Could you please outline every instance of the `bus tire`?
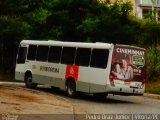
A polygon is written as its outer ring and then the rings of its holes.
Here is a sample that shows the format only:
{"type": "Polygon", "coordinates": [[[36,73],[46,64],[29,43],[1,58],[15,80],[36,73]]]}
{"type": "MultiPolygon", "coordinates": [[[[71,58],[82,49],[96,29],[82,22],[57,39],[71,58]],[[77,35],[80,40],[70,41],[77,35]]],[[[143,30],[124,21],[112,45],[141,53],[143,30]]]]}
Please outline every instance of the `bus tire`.
{"type": "Polygon", "coordinates": [[[67,88],[67,93],[69,97],[74,97],[76,93],[76,85],[74,81],[68,81],[66,86],[67,88]]]}
{"type": "Polygon", "coordinates": [[[33,83],[32,80],[32,75],[28,73],[25,75],[25,86],[28,88],[36,88],[37,87],[37,83],[33,83]]]}

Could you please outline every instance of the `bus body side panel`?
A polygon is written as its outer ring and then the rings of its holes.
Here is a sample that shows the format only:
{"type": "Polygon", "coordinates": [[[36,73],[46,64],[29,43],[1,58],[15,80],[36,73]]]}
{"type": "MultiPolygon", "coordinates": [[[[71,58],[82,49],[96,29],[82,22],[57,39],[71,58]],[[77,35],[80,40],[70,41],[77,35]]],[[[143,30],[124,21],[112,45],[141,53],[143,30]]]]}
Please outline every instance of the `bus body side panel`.
{"type": "Polygon", "coordinates": [[[58,88],[65,90],[65,80],[60,78],[51,77],[42,75],[35,75],[34,73],[33,78],[33,82],[35,83],[44,84],[56,87],[60,87],[58,88]]]}
{"type": "Polygon", "coordinates": [[[106,88],[106,69],[93,68],[89,67],[80,67],[79,72],[79,74],[77,82],[77,90],[80,91],[92,93],[101,92],[105,92],[106,88]]]}
{"type": "Polygon", "coordinates": [[[51,63],[47,63],[47,64],[44,62],[38,62],[34,63],[34,62],[31,64],[35,66],[35,69],[31,72],[33,72],[33,82],[43,84],[47,84],[51,86],[58,87],[62,89],[65,89],[65,81],[66,83],[65,79],[66,65],[51,63]]]}
{"type": "Polygon", "coordinates": [[[16,80],[24,81],[25,75],[26,72],[29,71],[31,72],[32,70],[32,68],[31,68],[29,63],[27,62],[23,63],[25,64],[16,64],[15,77],[16,80]]]}
{"type": "Polygon", "coordinates": [[[24,73],[25,69],[24,65],[20,64],[18,64],[16,65],[15,76],[16,81],[17,80],[24,81],[25,71],[24,73]]]}
{"type": "Polygon", "coordinates": [[[104,69],[102,68],[85,67],[83,67],[81,65],[79,72],[79,77],[77,83],[77,90],[86,92],[91,93],[106,93],[107,87],[106,89],[108,83],[110,83],[109,81],[109,77],[111,64],[112,56],[113,47],[112,45],[110,49],[107,50],[109,50],[109,54],[108,59],[107,68],[104,69]]]}

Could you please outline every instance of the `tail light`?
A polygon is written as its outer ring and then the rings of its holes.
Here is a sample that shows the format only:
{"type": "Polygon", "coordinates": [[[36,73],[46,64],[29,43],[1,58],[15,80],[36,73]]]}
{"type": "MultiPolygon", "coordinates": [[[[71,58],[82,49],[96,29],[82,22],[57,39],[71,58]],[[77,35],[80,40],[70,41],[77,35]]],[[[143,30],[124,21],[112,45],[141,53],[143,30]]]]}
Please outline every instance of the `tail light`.
{"type": "Polygon", "coordinates": [[[147,80],[143,79],[142,81],[142,85],[143,84],[147,83],[147,80]]]}

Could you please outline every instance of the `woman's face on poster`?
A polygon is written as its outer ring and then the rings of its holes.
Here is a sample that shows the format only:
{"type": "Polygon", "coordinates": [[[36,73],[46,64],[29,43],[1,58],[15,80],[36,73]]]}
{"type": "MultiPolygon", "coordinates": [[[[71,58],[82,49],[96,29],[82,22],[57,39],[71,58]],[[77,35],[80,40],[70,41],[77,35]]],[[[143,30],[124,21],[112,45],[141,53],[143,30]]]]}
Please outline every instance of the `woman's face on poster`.
{"type": "Polygon", "coordinates": [[[123,59],[122,60],[122,67],[125,68],[127,67],[127,61],[123,59]]]}

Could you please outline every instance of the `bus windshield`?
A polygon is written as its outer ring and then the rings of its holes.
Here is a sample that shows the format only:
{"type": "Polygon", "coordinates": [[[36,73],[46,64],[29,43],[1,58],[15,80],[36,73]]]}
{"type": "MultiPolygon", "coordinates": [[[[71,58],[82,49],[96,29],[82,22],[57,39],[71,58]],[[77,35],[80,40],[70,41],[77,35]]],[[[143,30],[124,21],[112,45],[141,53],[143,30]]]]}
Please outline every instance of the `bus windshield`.
{"type": "Polygon", "coordinates": [[[145,61],[146,56],[145,49],[141,49],[141,48],[127,46],[121,45],[115,45],[113,52],[112,59],[112,63],[111,68],[110,77],[112,80],[116,80],[133,81],[139,81],[137,82],[143,81],[145,80],[146,72],[146,59],[145,61]]]}

